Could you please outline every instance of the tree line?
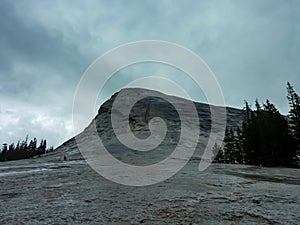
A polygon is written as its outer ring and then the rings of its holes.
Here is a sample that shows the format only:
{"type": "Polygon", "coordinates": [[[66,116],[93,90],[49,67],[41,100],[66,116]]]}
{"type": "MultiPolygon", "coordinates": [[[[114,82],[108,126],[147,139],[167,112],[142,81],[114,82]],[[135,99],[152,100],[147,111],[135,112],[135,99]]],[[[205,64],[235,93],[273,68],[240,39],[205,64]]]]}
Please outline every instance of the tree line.
{"type": "Polygon", "coordinates": [[[300,139],[300,97],[295,91],[292,85],[288,82],[287,85],[287,98],[289,103],[290,109],[288,116],[281,115],[277,108],[268,100],[264,103],[262,105],[256,100],[254,109],[251,108],[247,101],[245,101],[245,119],[241,128],[234,129],[230,128],[226,129],[226,131],[223,146],[214,145],[214,152],[218,152],[214,160],[214,161],[220,163],[241,164],[245,164],[272,167],[273,166],[295,167],[299,167],[300,139]]]}
{"type": "Polygon", "coordinates": [[[33,158],[33,157],[41,155],[54,150],[53,147],[47,148],[47,140],[43,139],[38,143],[37,139],[35,138],[29,141],[27,135],[24,141],[18,141],[16,145],[13,143],[9,145],[5,144],[4,143],[0,154],[0,161],[6,161],[24,159],[33,158]]]}

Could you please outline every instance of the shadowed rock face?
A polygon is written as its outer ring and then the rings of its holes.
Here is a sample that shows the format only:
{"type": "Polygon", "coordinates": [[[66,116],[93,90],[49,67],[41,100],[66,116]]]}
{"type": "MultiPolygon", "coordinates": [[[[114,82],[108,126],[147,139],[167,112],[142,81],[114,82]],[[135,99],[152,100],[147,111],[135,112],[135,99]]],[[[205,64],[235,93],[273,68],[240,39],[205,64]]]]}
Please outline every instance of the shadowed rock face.
{"type": "MultiPolygon", "coordinates": [[[[181,129],[181,121],[178,112],[180,110],[186,113],[191,123],[196,120],[199,120],[199,124],[200,134],[198,144],[193,157],[201,157],[206,146],[209,135],[211,131],[211,115],[210,106],[206,104],[194,102],[194,104],[198,114],[198,118],[187,112],[186,108],[190,101],[182,98],[172,96],[168,96],[158,92],[150,90],[134,88],[124,89],[115,94],[100,107],[98,113],[88,127],[74,138],[67,141],[57,148],[56,153],[60,152],[67,155],[70,158],[79,158],[81,156],[76,146],[76,142],[93,149],[93,143],[99,142],[98,136],[108,151],[117,158],[125,162],[140,165],[145,165],[152,164],[163,159],[171,154],[179,140],[181,129]],[[144,139],[151,135],[148,125],[150,120],[156,117],[163,119],[167,127],[167,132],[165,137],[159,146],[151,151],[145,152],[136,151],[126,147],[118,140],[112,127],[111,119],[112,107],[115,100],[119,93],[122,93],[120,100],[125,107],[130,104],[132,95],[136,95],[146,96],[134,104],[129,113],[128,120],[131,131],[137,138],[144,139]],[[177,109],[168,101],[166,99],[176,103],[177,109]],[[147,161],[144,160],[146,157],[147,161]]],[[[244,111],[232,108],[227,108],[227,127],[237,128],[241,126],[245,116],[244,111]]],[[[120,112],[116,111],[117,116],[123,114],[120,112]]],[[[190,134],[193,135],[192,129],[190,134]]]]}

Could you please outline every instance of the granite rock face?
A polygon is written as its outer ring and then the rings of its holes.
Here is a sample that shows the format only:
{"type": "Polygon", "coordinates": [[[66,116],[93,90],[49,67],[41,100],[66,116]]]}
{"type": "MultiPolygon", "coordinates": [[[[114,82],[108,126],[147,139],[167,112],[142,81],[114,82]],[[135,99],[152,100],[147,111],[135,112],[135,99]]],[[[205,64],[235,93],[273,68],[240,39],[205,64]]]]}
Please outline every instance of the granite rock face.
{"type": "MultiPolygon", "coordinates": [[[[171,153],[172,149],[170,146],[176,146],[182,131],[181,126],[181,119],[178,111],[184,112],[191,124],[198,120],[199,130],[199,135],[198,142],[194,157],[198,158],[202,156],[204,148],[206,147],[210,132],[219,132],[211,130],[211,108],[215,107],[207,104],[194,102],[181,98],[167,95],[151,90],[135,88],[129,89],[122,89],[120,92],[116,93],[99,108],[98,113],[86,129],[75,137],[67,141],[57,148],[57,152],[66,154],[68,158],[76,158],[81,157],[79,152],[76,146],[76,142],[85,143],[87,147],[93,147],[93,142],[97,142],[99,137],[106,148],[117,158],[123,157],[126,162],[126,157],[136,164],[144,164],[143,158],[147,157],[147,164],[150,164],[167,156],[171,153]],[[122,103],[124,107],[129,106],[133,95],[138,96],[146,96],[134,104],[130,111],[129,115],[124,115],[120,112],[115,113],[116,116],[120,115],[127,119],[130,126],[130,130],[136,137],[141,139],[149,137],[151,133],[149,129],[149,121],[154,118],[159,118],[163,119],[167,127],[167,131],[164,139],[158,147],[146,153],[137,152],[123,145],[117,138],[112,125],[111,116],[113,104],[116,98],[121,92],[121,96],[118,100],[122,103]],[[187,105],[192,103],[197,111],[196,116],[191,113],[187,112],[187,105]],[[173,106],[176,105],[177,109],[173,106]]],[[[243,110],[226,107],[227,123],[227,127],[235,129],[242,126],[245,115],[243,110]]],[[[195,133],[192,128],[189,130],[191,137],[195,133]]]]}

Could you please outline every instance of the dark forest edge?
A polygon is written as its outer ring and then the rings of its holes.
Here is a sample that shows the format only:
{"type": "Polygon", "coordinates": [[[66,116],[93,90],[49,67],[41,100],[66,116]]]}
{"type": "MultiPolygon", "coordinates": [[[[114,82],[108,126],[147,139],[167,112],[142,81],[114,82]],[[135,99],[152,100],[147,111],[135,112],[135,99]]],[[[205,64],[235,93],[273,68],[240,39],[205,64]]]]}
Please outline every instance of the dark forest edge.
{"type": "Polygon", "coordinates": [[[25,159],[33,158],[54,151],[53,147],[51,147],[47,148],[47,141],[44,139],[41,140],[38,146],[38,142],[36,138],[31,139],[33,140],[28,141],[28,134],[25,139],[26,140],[20,141],[18,141],[16,145],[13,143],[9,145],[5,144],[4,143],[0,154],[0,162],[3,161],[7,161],[25,159]]]}
{"type": "Polygon", "coordinates": [[[269,167],[276,167],[280,166],[285,167],[294,167],[299,168],[300,164],[300,97],[294,90],[293,86],[288,81],[287,86],[287,97],[290,108],[289,115],[285,116],[281,115],[276,107],[268,99],[262,106],[256,99],[254,111],[250,106],[246,100],[245,103],[245,119],[242,128],[232,129],[227,128],[226,130],[223,147],[215,145],[213,150],[216,154],[214,161],[218,163],[239,164],[244,164],[269,167]]]}

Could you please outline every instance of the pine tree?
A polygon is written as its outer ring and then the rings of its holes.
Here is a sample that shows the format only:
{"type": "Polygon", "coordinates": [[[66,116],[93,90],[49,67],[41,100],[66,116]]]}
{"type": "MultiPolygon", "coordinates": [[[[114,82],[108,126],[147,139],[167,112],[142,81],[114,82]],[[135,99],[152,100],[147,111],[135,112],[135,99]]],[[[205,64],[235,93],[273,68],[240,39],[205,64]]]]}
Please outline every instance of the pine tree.
{"type": "Polygon", "coordinates": [[[246,113],[246,120],[249,120],[251,117],[251,110],[252,112],[251,108],[246,100],[244,101],[245,103],[245,108],[244,109],[246,113]]]}
{"type": "Polygon", "coordinates": [[[246,107],[246,120],[244,121],[242,131],[243,129],[243,135],[244,139],[243,144],[243,148],[245,156],[245,162],[246,164],[259,165],[259,152],[258,154],[259,149],[258,147],[260,143],[259,142],[258,135],[259,137],[257,126],[256,115],[249,106],[250,105],[246,102],[245,101],[246,107]]]}
{"type": "Polygon", "coordinates": [[[236,163],[237,159],[237,158],[236,139],[234,133],[233,129],[226,129],[224,141],[224,148],[225,162],[228,163],[232,163],[230,164],[236,163]]]}
{"type": "Polygon", "coordinates": [[[300,99],[299,95],[295,92],[293,87],[288,81],[287,86],[287,90],[288,94],[287,96],[289,103],[290,107],[289,116],[291,128],[292,132],[296,142],[298,152],[299,150],[300,152],[300,99]]]}
{"type": "Polygon", "coordinates": [[[215,143],[213,148],[214,160],[213,162],[216,163],[224,163],[224,153],[221,147],[222,146],[220,146],[216,143],[215,143]]]}
{"type": "Polygon", "coordinates": [[[245,160],[244,145],[244,137],[243,130],[239,128],[238,128],[236,132],[235,142],[236,154],[236,159],[237,163],[241,164],[245,164],[245,160]]]}
{"type": "Polygon", "coordinates": [[[257,100],[256,103],[256,110],[251,112],[251,118],[246,121],[243,128],[244,140],[244,149],[245,153],[246,163],[255,165],[270,166],[292,166],[293,162],[293,158],[295,155],[295,149],[293,141],[286,118],[282,116],[276,108],[268,99],[264,105],[263,103],[263,110],[257,100]]]}
{"type": "Polygon", "coordinates": [[[42,154],[45,154],[46,152],[47,145],[46,138],[43,142],[42,149],[42,154]]]}
{"type": "Polygon", "coordinates": [[[6,161],[8,149],[7,146],[7,144],[3,144],[3,145],[0,155],[0,161],[6,161]]]}

